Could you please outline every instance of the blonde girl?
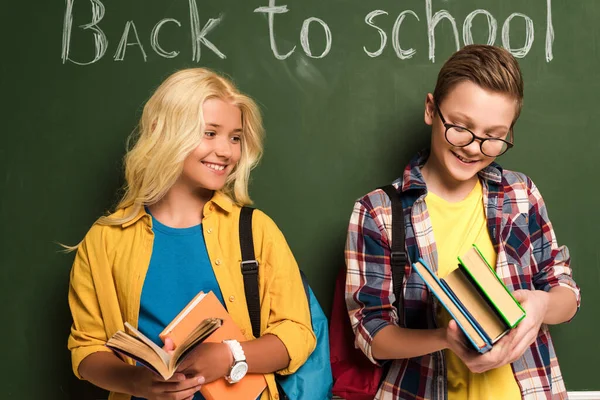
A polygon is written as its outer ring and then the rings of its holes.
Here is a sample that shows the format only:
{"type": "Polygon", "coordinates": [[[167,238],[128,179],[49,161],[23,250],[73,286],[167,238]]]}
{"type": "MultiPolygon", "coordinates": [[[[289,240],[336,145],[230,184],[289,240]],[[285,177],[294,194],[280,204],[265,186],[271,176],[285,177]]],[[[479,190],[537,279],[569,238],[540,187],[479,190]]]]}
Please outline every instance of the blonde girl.
{"type": "Polygon", "coordinates": [[[166,79],[147,102],[131,148],[125,156],[125,192],[114,213],[97,220],[78,247],[71,273],[69,299],[73,322],[68,342],[74,371],[77,376],[111,392],[109,400],[141,399],[162,400],[204,399],[199,392],[202,384],[224,377],[234,381],[240,379],[240,371],[231,376],[232,365],[239,363],[239,352],[234,352],[235,343],[205,343],[196,348],[172,378],[166,381],[129,359],[122,359],[105,346],[106,341],[128,321],[164,348],[172,349],[172,342],[162,343],[157,335],[199,291],[213,290],[247,338],[241,345],[249,373],[265,374],[268,385],[260,399],[277,399],[277,391],[273,373],[290,374],[300,367],[316,346],[308,306],[296,262],[281,232],[270,218],[258,210],[254,212],[253,231],[255,252],[259,265],[259,285],[261,304],[261,336],[254,338],[245,300],[238,231],[241,206],[252,204],[247,190],[250,172],[261,158],[264,136],[260,112],[253,100],[243,94],[227,79],[207,69],[195,68],[177,72],[166,79]]]}

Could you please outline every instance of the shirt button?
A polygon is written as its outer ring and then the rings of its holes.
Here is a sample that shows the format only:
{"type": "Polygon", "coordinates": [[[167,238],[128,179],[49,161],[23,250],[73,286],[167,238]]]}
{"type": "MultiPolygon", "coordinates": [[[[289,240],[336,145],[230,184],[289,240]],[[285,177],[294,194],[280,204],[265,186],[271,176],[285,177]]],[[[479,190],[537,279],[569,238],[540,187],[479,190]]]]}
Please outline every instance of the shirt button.
{"type": "Polygon", "coordinates": [[[279,399],[279,396],[276,392],[276,394],[274,394],[274,398],[277,400],[279,399]]]}
{"type": "Polygon", "coordinates": [[[207,231],[208,234],[211,234],[212,232],[212,228],[208,228],[207,231]]]}
{"type": "Polygon", "coordinates": [[[229,297],[229,301],[232,302],[234,302],[235,298],[233,295],[229,297]]]}
{"type": "Polygon", "coordinates": [[[212,211],[214,210],[214,206],[212,204],[209,206],[209,210],[212,211]]]}
{"type": "Polygon", "coordinates": [[[216,259],[218,260],[215,260],[215,264],[218,265],[222,264],[221,263],[220,259],[216,259]]]}

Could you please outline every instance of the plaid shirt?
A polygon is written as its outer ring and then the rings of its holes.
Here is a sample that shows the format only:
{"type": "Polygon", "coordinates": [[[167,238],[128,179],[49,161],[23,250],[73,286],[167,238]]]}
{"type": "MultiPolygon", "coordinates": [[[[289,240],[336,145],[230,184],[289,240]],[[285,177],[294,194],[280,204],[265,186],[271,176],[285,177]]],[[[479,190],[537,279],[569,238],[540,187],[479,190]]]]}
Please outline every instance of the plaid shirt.
{"type": "MultiPolygon", "coordinates": [[[[391,243],[391,215],[390,200],[381,189],[374,190],[356,202],[350,221],[345,254],[347,267],[346,300],[350,318],[356,338],[355,343],[373,363],[379,364],[372,356],[371,343],[376,333],[385,326],[392,324],[414,329],[436,328],[436,309],[439,305],[417,273],[412,273],[411,262],[421,257],[437,272],[437,252],[431,223],[425,201],[427,190],[420,169],[428,154],[423,153],[416,156],[406,168],[402,177],[392,183],[402,194],[406,243],[409,261],[405,267],[400,313],[395,308],[390,261],[391,243]]],[[[553,287],[562,286],[572,289],[580,304],[580,290],[572,278],[568,248],[558,246],[542,197],[530,178],[522,174],[506,170],[494,163],[478,173],[483,186],[483,199],[489,233],[497,254],[496,272],[509,290],[526,289],[549,290],[553,287]]],[[[386,400],[407,399],[447,399],[447,374],[443,350],[416,358],[395,360],[391,362],[384,382],[380,386],[376,399],[386,400]]],[[[543,324],[536,340],[511,367],[524,399],[565,399],[567,394],[547,325],[543,324]]]]}

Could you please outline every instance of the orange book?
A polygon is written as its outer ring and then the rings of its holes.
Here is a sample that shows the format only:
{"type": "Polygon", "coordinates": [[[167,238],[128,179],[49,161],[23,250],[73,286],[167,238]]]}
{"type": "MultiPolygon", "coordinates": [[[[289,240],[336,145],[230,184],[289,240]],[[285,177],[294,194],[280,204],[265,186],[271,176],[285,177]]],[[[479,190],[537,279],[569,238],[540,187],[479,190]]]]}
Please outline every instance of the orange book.
{"type": "MultiPolygon", "coordinates": [[[[163,343],[167,336],[172,339],[176,348],[190,332],[194,330],[199,323],[208,318],[218,318],[223,321],[222,326],[205,339],[205,342],[214,342],[219,343],[227,339],[234,339],[240,342],[247,341],[244,335],[212,291],[206,293],[200,292],[173,320],[159,335],[163,343]]],[[[212,382],[202,385],[201,390],[202,395],[208,400],[224,400],[228,399],[245,400],[256,400],[268,385],[263,374],[248,374],[240,381],[230,385],[224,377],[212,382]]]]}

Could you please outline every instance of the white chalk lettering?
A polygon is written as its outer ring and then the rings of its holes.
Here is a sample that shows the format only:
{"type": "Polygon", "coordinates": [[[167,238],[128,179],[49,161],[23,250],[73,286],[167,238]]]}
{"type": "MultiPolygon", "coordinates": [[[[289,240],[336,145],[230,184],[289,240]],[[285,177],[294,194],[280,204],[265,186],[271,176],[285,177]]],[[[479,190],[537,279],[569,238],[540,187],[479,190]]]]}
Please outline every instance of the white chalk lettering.
{"type": "Polygon", "coordinates": [[[401,25],[405,18],[407,14],[413,15],[419,22],[420,20],[416,13],[411,10],[405,10],[398,16],[393,27],[392,39],[393,47],[398,58],[403,60],[412,58],[416,54],[416,50],[412,48],[405,50],[402,49],[399,42],[399,32],[401,25]]]}
{"type": "Polygon", "coordinates": [[[221,22],[222,16],[214,19],[210,18],[202,29],[201,27],[197,5],[195,0],[189,0],[192,41],[193,54],[192,58],[195,62],[199,62],[201,58],[201,48],[203,44],[215,53],[220,59],[225,59],[226,55],[221,52],[218,48],[205,37],[209,33],[221,22]]]}
{"type": "Polygon", "coordinates": [[[553,51],[554,35],[554,31],[552,19],[552,0],[547,0],[547,21],[545,51],[546,49],[546,61],[549,62],[553,59],[553,51]]]}
{"type": "Polygon", "coordinates": [[[145,63],[147,60],[147,56],[145,52],[142,44],[139,37],[134,21],[128,21],[125,26],[122,37],[120,41],[116,52],[114,56],[115,61],[123,61],[125,57],[127,46],[139,46],[141,52],[145,63]],[[135,36],[135,42],[128,42],[130,28],[132,28],[135,36]]]}
{"type": "Polygon", "coordinates": [[[492,45],[495,43],[497,31],[497,21],[488,10],[479,9],[470,13],[465,19],[463,26],[463,40],[465,45],[473,44],[474,43],[471,30],[473,20],[477,15],[481,14],[486,15],[488,23],[488,37],[487,44],[492,45]]]}
{"type": "Polygon", "coordinates": [[[176,23],[178,27],[181,27],[181,23],[174,19],[170,18],[166,18],[158,22],[153,29],[151,33],[151,46],[156,53],[160,56],[166,58],[174,58],[179,55],[179,51],[175,51],[167,52],[160,46],[158,38],[159,36],[160,30],[165,23],[170,22],[176,23]]]}
{"type": "Polygon", "coordinates": [[[307,56],[314,58],[323,58],[330,52],[332,43],[332,39],[331,30],[325,22],[320,19],[315,17],[312,17],[305,20],[302,27],[300,37],[301,44],[303,49],[307,56]],[[322,54],[318,56],[314,56],[311,50],[308,36],[311,22],[316,22],[320,24],[323,28],[325,32],[326,38],[326,47],[322,54]]]}
{"type": "Polygon", "coordinates": [[[519,58],[524,58],[529,52],[533,44],[534,40],[534,27],[532,19],[526,15],[519,13],[513,13],[506,19],[503,25],[502,32],[502,39],[503,47],[510,51],[513,56],[519,58]],[[524,19],[526,24],[526,34],[525,43],[523,47],[516,49],[512,49],[510,45],[510,37],[509,33],[510,27],[510,23],[514,17],[520,17],[524,19]]]}
{"type": "Polygon", "coordinates": [[[437,12],[432,16],[432,0],[426,0],[426,10],[428,31],[429,47],[429,59],[433,62],[435,62],[435,29],[438,23],[443,19],[448,19],[452,26],[455,40],[456,50],[458,51],[460,48],[459,37],[457,26],[455,20],[450,13],[446,10],[441,10],[437,12]]]}
{"type": "Polygon", "coordinates": [[[383,15],[388,15],[387,11],[379,10],[374,10],[365,16],[365,23],[370,26],[378,30],[380,37],[380,46],[378,50],[374,52],[371,52],[367,50],[366,46],[362,46],[366,54],[373,58],[381,55],[386,46],[387,40],[387,35],[385,31],[378,26],[374,25],[373,20],[376,16],[383,15]]]}
{"type": "MultiPolygon", "coordinates": [[[[476,9],[468,13],[463,20],[458,22],[447,9],[434,10],[434,0],[425,0],[426,30],[428,45],[428,58],[432,63],[436,63],[436,39],[443,38],[445,46],[453,35],[456,50],[460,49],[462,41],[466,46],[475,43],[500,44],[518,58],[527,57],[534,45],[534,22],[529,16],[516,12],[509,15],[501,24],[487,9],[476,9]],[[524,40],[510,29],[515,19],[523,19],[525,34],[523,47],[511,46],[524,40]],[[481,16],[485,16],[488,30],[486,39],[483,22],[481,16]],[[474,32],[481,32],[477,38],[473,37],[474,24],[479,24],[474,32]],[[462,21],[462,40],[458,26],[462,21]]],[[[64,0],[65,4],[63,23],[61,55],[62,64],[70,63],[82,66],[93,64],[104,58],[108,50],[107,27],[104,32],[100,26],[107,12],[102,0],[88,0],[83,2],[81,7],[91,6],[91,14],[83,25],[78,25],[76,29],[83,38],[73,42],[73,22],[77,22],[75,0],[64,0]],[[93,53],[83,59],[91,61],[74,60],[71,53],[82,41],[92,47],[93,38],[93,53]]],[[[333,49],[332,28],[322,19],[315,16],[305,18],[299,30],[300,43],[286,41],[285,50],[278,48],[274,23],[276,14],[292,13],[287,5],[277,5],[277,0],[262,0],[269,5],[253,8],[253,13],[263,14],[268,21],[269,40],[271,51],[277,60],[287,60],[300,46],[307,57],[319,59],[327,57],[333,49]],[[322,42],[321,36],[325,41],[323,49],[314,43],[322,42]]],[[[418,13],[410,9],[405,9],[398,14],[391,30],[385,29],[383,24],[390,14],[384,9],[374,9],[365,15],[364,22],[369,28],[367,43],[360,46],[368,57],[375,58],[383,55],[390,41],[397,58],[401,60],[413,59],[418,51],[408,45],[421,30],[411,28],[415,23],[405,19],[414,17],[420,27],[423,23],[418,13]],[[379,44],[376,43],[374,32],[379,34],[379,44]]],[[[198,0],[187,0],[188,6],[192,48],[191,59],[199,63],[205,46],[221,59],[227,59],[226,55],[208,38],[216,28],[225,29],[224,13],[215,18],[208,18],[203,26],[200,19],[198,0]]],[[[151,48],[159,57],[173,59],[181,54],[181,49],[164,49],[161,42],[168,47],[177,46],[168,41],[170,29],[163,29],[168,24],[176,24],[178,29],[185,25],[182,18],[170,18],[164,15],[152,28],[149,39],[151,48]]],[[[124,18],[125,26],[119,41],[115,37],[116,50],[113,57],[114,61],[124,61],[129,46],[138,46],[143,59],[147,63],[147,44],[141,41],[145,36],[145,32],[139,32],[133,18],[124,18]]],[[[538,0],[540,7],[546,6],[545,60],[548,64],[554,59],[553,48],[555,37],[552,10],[552,0],[538,0]]],[[[242,36],[239,43],[249,45],[257,41],[242,36]]],[[[437,2],[449,5],[454,3],[445,0],[437,2]]],[[[292,16],[279,17],[280,22],[292,16]]]]}
{"type": "Polygon", "coordinates": [[[270,41],[270,45],[273,53],[275,57],[279,60],[284,60],[290,56],[295,50],[296,46],[293,47],[288,53],[281,55],[278,50],[275,39],[274,24],[274,14],[281,14],[286,13],[289,11],[286,5],[282,6],[275,6],[275,0],[269,0],[269,7],[259,7],[254,10],[255,13],[268,13],[268,21],[270,41]]]}
{"type": "Polygon", "coordinates": [[[92,21],[88,24],[81,25],[80,28],[93,31],[95,47],[95,56],[93,60],[88,62],[81,62],[75,61],[69,57],[73,17],[72,9],[75,0],[66,0],[66,10],[63,24],[62,47],[62,61],[64,65],[68,61],[83,66],[92,64],[100,60],[105,55],[108,45],[108,41],[105,34],[97,25],[103,18],[105,14],[105,6],[98,0],[90,0],[92,7],[92,21]]]}

